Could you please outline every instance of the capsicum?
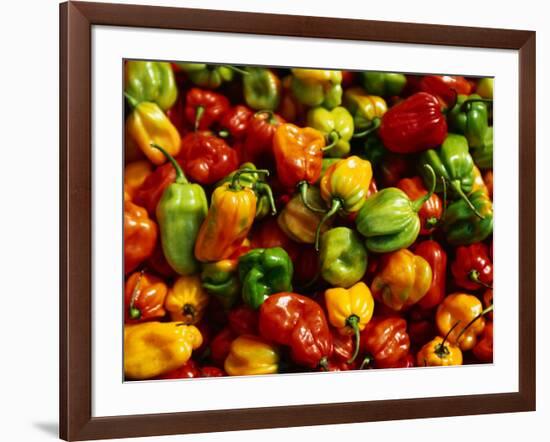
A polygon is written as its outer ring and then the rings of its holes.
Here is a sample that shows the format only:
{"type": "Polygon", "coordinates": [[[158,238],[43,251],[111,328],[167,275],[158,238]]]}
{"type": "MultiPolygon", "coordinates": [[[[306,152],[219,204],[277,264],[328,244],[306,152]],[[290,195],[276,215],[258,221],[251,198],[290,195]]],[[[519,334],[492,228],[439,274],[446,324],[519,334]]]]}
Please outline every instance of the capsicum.
{"type": "Polygon", "coordinates": [[[299,102],[311,107],[322,106],[331,109],[340,105],[342,97],[342,72],[338,70],[330,70],[308,69],[295,68],[291,69],[292,77],[291,89],[293,94],[299,102]]]}
{"type": "Polygon", "coordinates": [[[484,134],[479,145],[474,147],[470,146],[471,148],[470,152],[475,163],[479,168],[484,170],[493,168],[493,128],[491,125],[484,134]]]}
{"type": "Polygon", "coordinates": [[[231,344],[229,354],[225,360],[224,367],[225,371],[231,376],[272,374],[278,372],[279,356],[277,348],[268,342],[256,336],[250,335],[243,335],[236,338],[231,344]]]}
{"type": "Polygon", "coordinates": [[[125,322],[129,323],[165,317],[166,312],[164,309],[164,302],[168,290],[166,284],[159,278],[152,274],[142,271],[133,273],[127,280],[125,286],[125,322]]]}
{"type": "Polygon", "coordinates": [[[259,111],[250,118],[247,131],[241,151],[241,160],[258,164],[268,164],[273,158],[273,139],[275,132],[279,126],[285,122],[281,116],[270,111],[259,111]]]}
{"type": "Polygon", "coordinates": [[[447,255],[443,247],[437,241],[431,240],[426,240],[416,244],[413,249],[414,254],[423,258],[428,262],[432,271],[432,279],[431,284],[427,292],[419,301],[417,305],[422,309],[430,309],[440,304],[446,294],[445,287],[446,287],[447,265],[447,255]]]}
{"type": "Polygon", "coordinates": [[[354,132],[354,123],[351,115],[346,108],[339,106],[331,110],[328,110],[322,107],[317,107],[310,109],[307,115],[307,125],[322,132],[326,138],[326,145],[323,149],[323,154],[329,157],[336,157],[340,158],[348,155],[350,151],[350,141],[354,132]]]}
{"type": "Polygon", "coordinates": [[[472,350],[475,357],[480,361],[485,363],[489,363],[493,361],[493,322],[488,322],[484,328],[480,338],[475,346],[472,350]]]}
{"type": "Polygon", "coordinates": [[[136,192],[143,184],[148,177],[152,172],[152,166],[150,162],[146,160],[137,160],[139,161],[134,161],[127,164],[124,169],[124,182],[125,192],[126,190],[132,199],[136,192]]]}
{"type": "Polygon", "coordinates": [[[362,89],[358,87],[346,89],[344,96],[344,102],[349,112],[353,115],[354,127],[356,132],[362,131],[365,134],[369,133],[378,128],[381,122],[381,118],[388,110],[386,102],[382,97],[374,95],[369,95],[362,89]]]}
{"type": "Polygon", "coordinates": [[[386,317],[374,318],[369,322],[361,333],[361,346],[364,351],[373,358],[377,368],[391,368],[399,365],[402,360],[407,357],[410,347],[410,339],[407,333],[407,322],[402,318],[392,316],[386,317]]]}
{"type": "Polygon", "coordinates": [[[243,255],[239,259],[238,267],[239,277],[242,284],[242,294],[244,302],[254,309],[258,309],[269,295],[280,292],[287,292],[292,290],[292,286],[293,264],[285,250],[279,247],[265,249],[254,249],[243,255]]]}
{"type": "Polygon", "coordinates": [[[170,63],[164,62],[128,60],[125,64],[125,94],[133,108],[140,102],[155,102],[162,110],[166,110],[173,106],[178,96],[178,91],[173,71],[170,63]]]}
{"type": "Polygon", "coordinates": [[[476,290],[484,287],[492,289],[491,285],[493,280],[493,268],[492,263],[488,255],[488,247],[483,243],[476,243],[466,246],[460,246],[456,248],[455,258],[451,266],[451,270],[454,277],[454,281],[459,287],[470,290],[476,290]]]}
{"type": "Polygon", "coordinates": [[[447,241],[452,245],[466,245],[485,240],[493,232],[493,207],[491,202],[486,194],[481,189],[469,195],[469,200],[476,210],[483,218],[479,218],[470,208],[468,204],[463,200],[458,200],[449,205],[447,208],[443,225],[443,229],[447,241]]]}
{"type": "Polygon", "coordinates": [[[185,73],[192,83],[200,87],[211,89],[215,89],[219,87],[224,83],[232,80],[234,76],[234,71],[230,66],[224,65],[212,65],[197,63],[176,63],[179,68],[185,73]]]}
{"type": "Polygon", "coordinates": [[[399,73],[379,72],[372,71],[368,72],[361,72],[361,75],[363,86],[369,94],[386,97],[400,95],[406,84],[407,80],[405,75],[399,73]]]}
{"type": "Polygon", "coordinates": [[[228,110],[223,116],[219,124],[220,128],[218,135],[224,138],[230,137],[234,141],[239,141],[244,139],[248,131],[250,122],[253,115],[253,113],[247,106],[241,105],[236,105],[228,110]]]}
{"type": "Polygon", "coordinates": [[[443,107],[447,108],[454,105],[456,103],[458,94],[470,94],[472,87],[471,83],[462,76],[436,75],[427,75],[422,77],[419,84],[420,90],[431,94],[437,97],[443,107]]]}
{"type": "Polygon", "coordinates": [[[448,118],[450,129],[459,134],[463,134],[468,141],[470,148],[478,147],[482,144],[485,133],[488,129],[488,111],[486,101],[476,94],[468,96],[464,95],[459,95],[455,104],[448,114],[448,118]]]}
{"type": "Polygon", "coordinates": [[[202,288],[200,277],[197,275],[179,276],[169,291],[165,301],[165,308],[169,313],[172,321],[176,321],[181,322],[187,325],[193,325],[198,323],[202,318],[209,301],[208,293],[202,288]]]}
{"type": "Polygon", "coordinates": [[[437,336],[423,346],[417,354],[417,366],[445,366],[462,365],[463,358],[461,349],[457,346],[448,342],[446,342],[444,338],[437,336]]]}
{"type": "Polygon", "coordinates": [[[245,76],[243,74],[243,94],[247,105],[256,110],[268,110],[273,111],[278,107],[281,96],[281,83],[279,79],[272,70],[260,67],[247,67],[245,76]]]}
{"type": "Polygon", "coordinates": [[[208,129],[214,124],[220,121],[225,113],[227,112],[230,106],[229,100],[223,95],[207,90],[196,88],[192,88],[187,92],[185,106],[185,114],[188,122],[194,125],[195,131],[208,129]]]}
{"type": "Polygon", "coordinates": [[[230,309],[236,302],[241,292],[241,285],[238,276],[237,267],[238,263],[237,259],[225,259],[220,261],[204,264],[201,276],[202,285],[205,290],[217,298],[221,303],[225,309],[230,309]]]}
{"type": "MultiPolygon", "coordinates": [[[[421,226],[420,231],[420,235],[428,235],[433,232],[440,222],[443,212],[443,207],[441,199],[436,193],[433,193],[428,200],[425,201],[418,212],[421,226]]],[[[405,192],[410,199],[415,200],[424,196],[428,193],[420,177],[417,176],[409,178],[403,178],[397,182],[396,187],[405,192]]]]}
{"type": "Polygon", "coordinates": [[[137,204],[147,209],[149,216],[154,217],[156,216],[156,208],[166,188],[176,180],[176,171],[171,163],[166,163],[156,168],[153,172],[149,174],[140,187],[134,190],[133,201],[137,204]]]}

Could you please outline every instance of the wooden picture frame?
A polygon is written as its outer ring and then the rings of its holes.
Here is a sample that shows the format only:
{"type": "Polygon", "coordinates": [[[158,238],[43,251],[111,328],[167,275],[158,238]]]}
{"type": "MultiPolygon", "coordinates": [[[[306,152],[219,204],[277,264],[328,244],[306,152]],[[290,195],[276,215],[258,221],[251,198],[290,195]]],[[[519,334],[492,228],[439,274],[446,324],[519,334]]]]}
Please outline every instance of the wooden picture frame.
{"type": "Polygon", "coordinates": [[[60,437],[66,440],[113,438],[329,424],[525,411],[535,410],[535,259],[536,255],[535,200],[535,32],[510,30],[313,17],[96,3],[69,2],[60,5],[60,437]],[[519,273],[521,277],[519,292],[519,392],[512,393],[324,404],[108,417],[92,417],[92,380],[91,283],[92,210],[91,165],[91,25],[104,25],[320,38],[507,49],[519,51],[519,185],[519,273]]]}

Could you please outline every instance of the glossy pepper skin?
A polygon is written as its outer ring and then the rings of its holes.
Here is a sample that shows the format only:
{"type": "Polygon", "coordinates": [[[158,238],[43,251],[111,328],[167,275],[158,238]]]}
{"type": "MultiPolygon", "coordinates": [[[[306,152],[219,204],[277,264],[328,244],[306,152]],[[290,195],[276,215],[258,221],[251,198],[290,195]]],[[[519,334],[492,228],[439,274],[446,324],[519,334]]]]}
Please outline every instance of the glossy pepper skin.
{"type": "Polygon", "coordinates": [[[470,94],[473,86],[464,77],[460,76],[436,75],[427,75],[422,77],[419,84],[420,90],[431,94],[437,97],[443,107],[447,108],[454,105],[456,103],[458,94],[470,94]]]}
{"type": "Polygon", "coordinates": [[[199,272],[199,264],[194,255],[194,246],[201,224],[206,216],[208,204],[203,188],[197,184],[189,183],[178,163],[168,155],[170,161],[176,172],[176,180],[166,188],[156,208],[156,215],[160,228],[162,249],[167,262],[180,275],[190,275],[199,272]]]}
{"type": "Polygon", "coordinates": [[[233,149],[221,138],[217,137],[210,132],[206,131],[192,132],[184,136],[181,141],[181,149],[180,154],[177,158],[182,165],[186,174],[193,180],[204,185],[210,185],[215,183],[223,178],[237,168],[239,161],[237,151],[233,149]]]}
{"type": "Polygon", "coordinates": [[[360,282],[347,289],[339,287],[329,289],[325,291],[325,300],[329,321],[332,326],[337,328],[340,333],[349,335],[354,333],[356,342],[356,350],[348,362],[353,362],[358,355],[360,342],[360,333],[365,327],[371,319],[374,311],[374,300],[368,287],[364,282],[360,282]]]}
{"type": "Polygon", "coordinates": [[[382,97],[374,95],[368,95],[361,87],[347,88],[344,94],[344,103],[353,117],[355,131],[362,131],[368,129],[374,130],[380,126],[381,118],[387,111],[387,106],[386,102],[382,97]]]}
{"type": "Polygon", "coordinates": [[[132,106],[142,102],[155,102],[162,110],[166,110],[172,107],[176,101],[178,95],[178,91],[173,71],[170,63],[165,62],[143,61],[136,61],[130,60],[125,63],[125,93],[132,106]]]}
{"type": "Polygon", "coordinates": [[[489,255],[488,247],[483,243],[476,243],[466,246],[460,246],[456,248],[455,258],[451,266],[451,271],[453,275],[455,283],[460,287],[469,290],[477,290],[484,287],[490,288],[493,280],[493,268],[491,260],[488,255],[489,255]]]}
{"type": "Polygon", "coordinates": [[[124,297],[125,303],[125,322],[129,323],[165,317],[166,312],[164,309],[164,303],[168,290],[166,284],[159,278],[152,274],[141,271],[133,273],[126,281],[124,297]]]}
{"type": "Polygon", "coordinates": [[[362,72],[361,75],[363,87],[370,94],[380,96],[393,96],[400,95],[407,82],[405,75],[397,73],[381,72],[373,72],[362,72]]]}
{"type": "Polygon", "coordinates": [[[374,296],[379,299],[388,307],[395,311],[399,311],[404,310],[420,301],[427,293],[432,283],[432,270],[428,262],[420,256],[414,254],[407,249],[402,249],[383,256],[380,263],[380,269],[376,275],[371,285],[374,296]]]}
{"type": "Polygon", "coordinates": [[[482,98],[491,99],[493,98],[494,79],[486,77],[479,80],[477,85],[476,88],[476,93],[482,97],[482,98]]]}
{"type": "Polygon", "coordinates": [[[224,83],[231,81],[234,76],[234,72],[230,67],[223,65],[211,65],[195,63],[177,63],[177,66],[183,71],[184,71],[192,83],[202,88],[215,89],[219,87],[224,83]]]}
{"type": "Polygon", "coordinates": [[[337,227],[329,230],[322,235],[319,257],[320,265],[320,271],[322,278],[334,287],[348,288],[361,280],[365,273],[367,266],[367,252],[360,238],[354,230],[346,227],[337,227]]]}
{"type": "Polygon", "coordinates": [[[228,110],[223,116],[219,124],[221,128],[220,134],[225,131],[224,135],[227,137],[231,137],[232,140],[237,141],[243,140],[245,137],[249,128],[249,123],[254,113],[246,106],[242,105],[236,105],[228,110]]]}
{"type": "MultiPolygon", "coordinates": [[[[420,221],[420,235],[428,235],[434,231],[439,223],[443,214],[443,207],[441,199],[435,192],[424,203],[418,212],[418,214],[420,221]]],[[[396,187],[404,191],[411,200],[415,200],[424,196],[429,192],[425,187],[421,178],[417,176],[410,178],[403,178],[397,182],[396,187]]]]}
{"type": "Polygon", "coordinates": [[[276,218],[270,217],[257,224],[253,231],[251,239],[251,248],[264,248],[281,247],[286,251],[293,262],[295,262],[300,254],[301,247],[294,241],[290,239],[287,235],[279,226],[276,218]]]}
{"type": "Polygon", "coordinates": [[[227,112],[230,106],[229,100],[223,95],[207,90],[196,88],[192,88],[187,92],[185,106],[185,114],[189,123],[193,124],[196,130],[207,130],[214,124],[220,121],[225,113],[227,112]]]}
{"type": "Polygon", "coordinates": [[[322,107],[318,107],[310,109],[307,115],[307,126],[311,127],[320,131],[326,136],[326,145],[323,149],[323,155],[330,157],[335,157],[339,158],[347,156],[350,151],[350,141],[354,132],[354,123],[353,118],[346,108],[339,106],[331,110],[328,110],[322,107]]]}
{"type": "Polygon", "coordinates": [[[202,337],[200,331],[195,326],[186,326],[176,322],[146,322],[134,325],[126,325],[124,329],[124,371],[126,378],[135,380],[148,379],[170,372],[185,364],[191,357],[193,350],[198,348],[202,343],[202,337]]]}
{"type": "Polygon", "coordinates": [[[457,346],[448,342],[444,342],[444,338],[437,336],[429,342],[424,345],[417,354],[417,366],[443,366],[462,365],[463,358],[461,349],[457,346]]]}
{"type": "Polygon", "coordinates": [[[167,163],[158,167],[151,173],[146,178],[139,188],[135,189],[133,193],[133,201],[137,204],[147,209],[149,216],[154,217],[156,216],[156,208],[166,188],[175,181],[176,177],[175,169],[171,163],[167,163]]]}
{"type": "Polygon", "coordinates": [[[263,338],[278,344],[290,347],[292,360],[297,364],[312,368],[326,365],[333,351],[332,339],[327,320],[320,306],[314,301],[307,297],[294,293],[282,292],[271,296],[266,299],[260,308],[259,321],[259,328],[260,334],[263,338]]]}
{"type": "Polygon", "coordinates": [[[131,272],[135,269],[144,261],[152,255],[157,239],[158,231],[156,223],[150,219],[145,209],[131,202],[127,193],[125,191],[124,212],[124,263],[125,275],[131,272]]]}
{"type": "Polygon", "coordinates": [[[137,104],[127,118],[125,128],[126,132],[125,141],[128,149],[133,150],[137,148],[155,165],[162,165],[166,160],[165,156],[158,150],[152,147],[152,143],[162,145],[170,155],[175,156],[179,153],[181,139],[178,131],[161,109],[157,104],[149,102],[142,102],[137,104]]]}
{"type": "Polygon", "coordinates": [[[204,264],[201,276],[202,286],[206,291],[217,298],[228,311],[237,301],[241,292],[241,285],[238,276],[237,267],[238,263],[238,259],[225,259],[220,261],[204,264]]]}
{"type": "Polygon", "coordinates": [[[256,213],[257,197],[252,189],[239,184],[239,178],[236,174],[232,181],[223,184],[215,189],[212,195],[210,208],[207,216],[200,228],[195,245],[195,257],[202,262],[214,262],[229,258],[241,245],[247,236],[252,226],[256,213]]]}
{"type": "Polygon", "coordinates": [[[330,227],[331,219],[321,224],[325,205],[319,191],[316,187],[309,187],[306,193],[306,197],[309,205],[320,211],[313,211],[304,205],[303,199],[299,194],[294,195],[281,211],[277,219],[279,226],[290,239],[299,243],[314,244],[316,237],[316,232],[320,224],[319,234],[322,234],[330,227]]]}
{"type": "Polygon", "coordinates": [[[486,325],[480,338],[475,346],[472,350],[475,357],[480,361],[485,363],[489,363],[493,361],[493,323],[489,321],[486,325]]]}
{"type": "Polygon", "coordinates": [[[319,131],[312,128],[300,128],[293,124],[285,123],[278,126],[273,137],[273,150],[275,158],[277,174],[282,185],[289,189],[293,189],[298,185],[304,183],[314,184],[318,179],[320,175],[322,166],[322,149],[325,145],[324,135],[319,131]]]}
{"type": "Polygon", "coordinates": [[[247,162],[252,162],[255,164],[264,164],[269,162],[274,158],[273,147],[273,139],[275,132],[279,126],[285,122],[281,116],[272,112],[256,112],[251,118],[248,125],[248,129],[245,137],[241,152],[241,160],[247,162]]]}
{"type": "Polygon", "coordinates": [[[247,334],[258,335],[258,312],[255,310],[243,304],[231,310],[228,314],[228,318],[229,326],[236,335],[243,335],[247,334]]]}
{"type": "Polygon", "coordinates": [[[328,70],[306,69],[295,68],[291,69],[292,75],[291,89],[294,96],[300,103],[311,107],[322,106],[328,109],[331,109],[341,104],[342,94],[342,72],[337,70],[328,70]]]}
{"type": "Polygon", "coordinates": [[[124,188],[129,195],[132,200],[136,192],[143,184],[148,177],[152,172],[152,166],[150,162],[146,160],[138,160],[127,164],[124,169],[124,188]]]}
{"type": "Polygon", "coordinates": [[[447,254],[444,249],[437,241],[431,240],[426,240],[416,244],[413,249],[414,254],[423,258],[428,262],[432,271],[432,280],[429,288],[425,295],[421,298],[417,304],[422,309],[429,310],[440,304],[446,294],[447,260],[447,254]]]}
{"type": "Polygon", "coordinates": [[[482,215],[484,219],[480,219],[463,200],[458,200],[449,205],[447,209],[443,225],[443,229],[447,241],[453,246],[470,244],[483,241],[493,232],[493,210],[492,203],[483,191],[479,190],[469,195],[470,202],[475,207],[476,211],[482,215]]]}
{"type": "Polygon", "coordinates": [[[447,296],[439,306],[437,310],[435,319],[440,335],[448,335],[447,340],[451,343],[457,345],[463,351],[471,350],[476,345],[478,337],[482,332],[485,326],[485,320],[482,315],[483,309],[482,305],[478,298],[472,295],[463,293],[454,293],[447,296]],[[459,324],[450,332],[451,328],[458,322],[459,324]]]}
{"type": "Polygon", "coordinates": [[[482,138],[481,143],[477,146],[471,148],[471,154],[473,159],[475,163],[480,169],[484,170],[493,168],[493,128],[491,125],[484,134],[482,138]]]}
{"type": "Polygon", "coordinates": [[[377,368],[391,368],[397,365],[407,356],[410,346],[410,340],[407,331],[407,323],[403,318],[389,316],[384,318],[373,318],[361,333],[361,343],[363,351],[371,355],[374,359],[377,368]]]}
{"type": "Polygon", "coordinates": [[[381,139],[387,149],[395,153],[415,153],[439,146],[444,141],[447,134],[447,121],[441,111],[439,101],[433,95],[423,92],[418,92],[389,109],[382,118],[379,133],[381,139]]]}
{"type": "Polygon", "coordinates": [[[248,67],[246,70],[247,74],[243,76],[243,94],[247,105],[256,110],[268,110],[273,111],[278,107],[281,97],[281,83],[278,77],[269,69],[258,67],[248,67]]]}
{"type": "Polygon", "coordinates": [[[175,282],[168,294],[165,301],[165,308],[169,313],[172,321],[176,321],[181,322],[187,325],[193,325],[198,323],[202,318],[209,301],[208,293],[203,289],[199,275],[189,275],[187,276],[180,276],[175,282]]]}
{"type": "Polygon", "coordinates": [[[407,194],[398,188],[390,187],[380,190],[368,198],[363,205],[357,216],[356,221],[357,230],[365,237],[367,250],[378,253],[386,253],[409,247],[416,239],[420,231],[420,221],[418,212],[433,193],[435,188],[435,178],[432,171],[432,184],[428,193],[418,199],[411,201],[407,194]]]}
{"type": "Polygon", "coordinates": [[[224,370],[231,376],[254,375],[273,374],[278,372],[279,355],[276,347],[262,339],[256,336],[250,335],[243,335],[236,338],[231,344],[229,353],[224,363],[224,370]]]}
{"type": "Polygon", "coordinates": [[[448,115],[449,125],[454,132],[464,135],[468,141],[470,148],[475,148],[481,146],[485,133],[488,129],[488,114],[487,103],[472,100],[480,100],[481,96],[473,94],[469,96],[463,95],[459,95],[456,103],[450,111],[448,115]]]}
{"type": "Polygon", "coordinates": [[[293,264],[285,250],[279,247],[267,249],[254,249],[245,254],[240,257],[238,266],[239,278],[242,284],[242,296],[245,303],[254,309],[258,309],[262,304],[271,294],[281,292],[287,292],[292,290],[292,286],[293,264]]]}

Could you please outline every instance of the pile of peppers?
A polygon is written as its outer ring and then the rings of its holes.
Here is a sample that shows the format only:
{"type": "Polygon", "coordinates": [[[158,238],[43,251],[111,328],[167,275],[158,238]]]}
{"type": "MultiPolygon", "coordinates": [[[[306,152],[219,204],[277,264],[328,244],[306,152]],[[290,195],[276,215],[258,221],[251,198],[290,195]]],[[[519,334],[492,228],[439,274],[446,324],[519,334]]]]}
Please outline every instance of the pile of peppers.
{"type": "Polygon", "coordinates": [[[399,73],[277,68],[129,60],[125,62],[124,286],[124,369],[126,380],[195,378],[320,371],[324,372],[487,363],[493,360],[493,111],[493,79],[440,75],[405,75],[399,73]]]}

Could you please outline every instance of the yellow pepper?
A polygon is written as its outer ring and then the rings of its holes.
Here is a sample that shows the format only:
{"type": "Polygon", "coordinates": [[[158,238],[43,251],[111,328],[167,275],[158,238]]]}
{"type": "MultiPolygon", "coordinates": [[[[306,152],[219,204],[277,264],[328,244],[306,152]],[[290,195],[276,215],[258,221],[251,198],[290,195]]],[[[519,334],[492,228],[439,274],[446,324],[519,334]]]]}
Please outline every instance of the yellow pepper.
{"type": "Polygon", "coordinates": [[[384,255],[381,260],[381,269],[375,277],[372,283],[371,288],[375,298],[379,299],[387,306],[396,311],[401,311],[411,306],[416,303],[426,294],[430,287],[432,282],[432,270],[428,262],[420,256],[414,254],[407,249],[400,249],[400,250],[384,255]]]}
{"type": "Polygon", "coordinates": [[[126,378],[136,380],[149,379],[166,373],[182,366],[191,358],[192,352],[202,344],[202,336],[199,330],[194,326],[187,326],[177,322],[146,322],[135,325],[126,325],[124,331],[124,370],[126,378]]]}
{"type": "Polygon", "coordinates": [[[461,350],[458,346],[445,342],[444,338],[438,336],[424,345],[417,354],[417,366],[439,366],[462,365],[463,359],[461,350]]]}
{"type": "Polygon", "coordinates": [[[349,112],[353,115],[355,128],[361,130],[367,130],[371,131],[377,128],[380,124],[381,118],[387,111],[387,105],[385,100],[381,97],[373,95],[368,95],[361,87],[354,87],[346,90],[344,97],[344,102],[349,112]]]}
{"type": "Polygon", "coordinates": [[[294,96],[299,102],[310,107],[321,106],[331,109],[341,104],[342,90],[341,84],[342,80],[342,72],[338,70],[330,70],[308,69],[295,68],[291,69],[292,77],[291,89],[294,96]]]}
{"type": "Polygon", "coordinates": [[[485,321],[483,317],[484,310],[481,302],[476,296],[464,293],[454,293],[447,296],[439,306],[436,313],[435,319],[440,335],[448,335],[447,339],[450,343],[458,345],[464,351],[471,350],[477,342],[477,337],[482,333],[485,326],[485,321]]]}
{"type": "Polygon", "coordinates": [[[209,301],[209,296],[202,286],[200,276],[195,275],[189,276],[180,276],[169,291],[165,301],[165,308],[170,314],[172,320],[182,322],[188,325],[196,324],[202,319],[204,312],[209,301]]]}
{"type": "Polygon", "coordinates": [[[478,190],[480,190],[488,197],[490,197],[488,188],[485,183],[478,167],[474,165],[473,167],[474,175],[474,180],[472,188],[472,193],[478,190]]]}
{"type": "Polygon", "coordinates": [[[243,243],[251,229],[256,213],[257,196],[252,188],[239,184],[239,177],[241,173],[263,173],[263,170],[241,169],[233,175],[232,181],[218,186],[212,194],[211,205],[207,215],[200,228],[195,244],[195,257],[202,262],[214,262],[229,258],[243,243]]]}
{"type": "Polygon", "coordinates": [[[277,373],[278,369],[279,356],[277,348],[258,337],[250,335],[241,335],[233,341],[230,347],[230,351],[224,363],[224,368],[229,376],[272,374],[277,373]]]}
{"type": "Polygon", "coordinates": [[[348,289],[342,288],[332,288],[325,291],[325,299],[329,320],[332,326],[336,327],[340,333],[346,335],[351,334],[355,334],[356,344],[355,351],[352,357],[348,362],[350,363],[354,361],[358,354],[360,341],[360,333],[371,319],[374,311],[374,299],[367,285],[360,281],[348,289]]]}
{"type": "Polygon", "coordinates": [[[132,199],[135,192],[143,183],[147,177],[151,174],[152,170],[152,166],[150,162],[146,160],[139,160],[126,164],[124,171],[124,179],[125,189],[129,194],[132,199]]]}
{"type": "Polygon", "coordinates": [[[180,150],[180,136],[178,131],[161,109],[157,104],[150,102],[141,102],[135,107],[126,120],[126,143],[131,145],[126,147],[128,151],[132,151],[132,144],[137,146],[154,165],[162,165],[166,160],[165,155],[158,149],[154,148],[151,144],[161,145],[170,155],[177,156],[180,150]]]}

